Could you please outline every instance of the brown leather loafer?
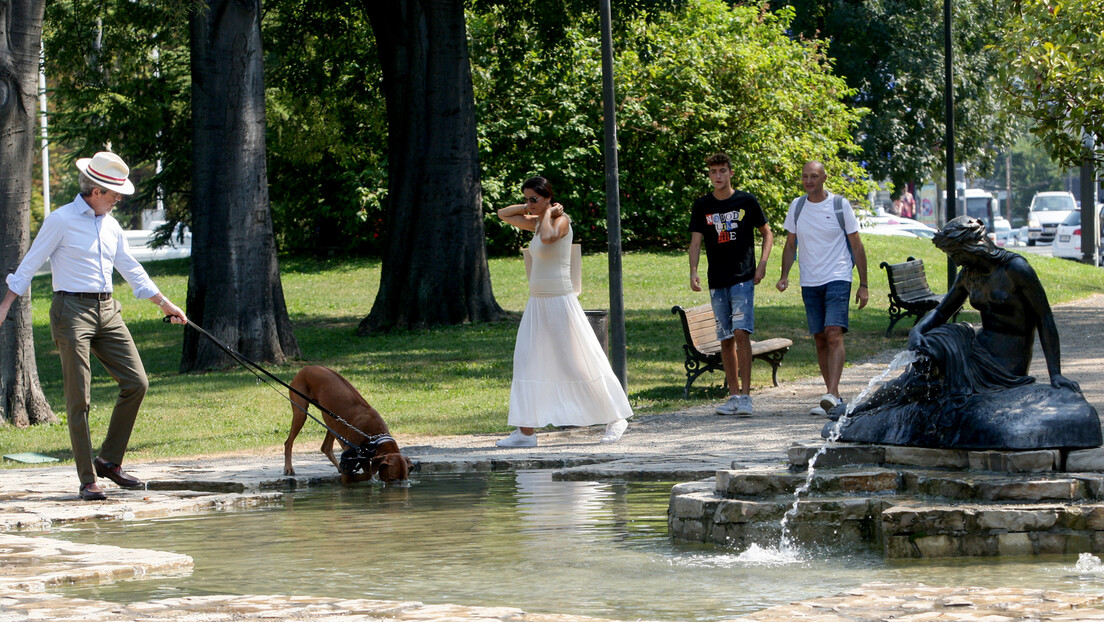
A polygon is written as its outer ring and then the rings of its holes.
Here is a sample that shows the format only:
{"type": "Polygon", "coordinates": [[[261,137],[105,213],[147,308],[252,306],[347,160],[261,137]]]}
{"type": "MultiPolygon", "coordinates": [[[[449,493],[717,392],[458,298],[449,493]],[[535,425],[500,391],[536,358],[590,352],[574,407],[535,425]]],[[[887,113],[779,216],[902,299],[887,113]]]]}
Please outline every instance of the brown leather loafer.
{"type": "Polygon", "coordinates": [[[142,486],[143,482],[137,478],[130,475],[121,469],[120,465],[96,457],[93,462],[94,468],[97,475],[109,479],[118,485],[125,488],[133,488],[142,486]]]}
{"type": "Polygon", "coordinates": [[[82,500],[90,501],[95,500],[106,500],[107,496],[99,486],[93,482],[94,483],[82,484],[80,487],[79,493],[82,500]]]}

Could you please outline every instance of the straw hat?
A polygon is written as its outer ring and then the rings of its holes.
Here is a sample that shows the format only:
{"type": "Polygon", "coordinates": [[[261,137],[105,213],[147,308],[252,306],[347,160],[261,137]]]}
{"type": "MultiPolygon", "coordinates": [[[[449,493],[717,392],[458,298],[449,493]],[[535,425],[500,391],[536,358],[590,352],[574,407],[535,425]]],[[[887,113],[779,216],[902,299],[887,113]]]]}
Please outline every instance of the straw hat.
{"type": "Polygon", "coordinates": [[[135,189],[133,183],[128,179],[129,168],[117,154],[105,151],[96,153],[92,158],[81,158],[76,161],[77,168],[91,179],[101,186],[125,195],[133,194],[135,189]]]}

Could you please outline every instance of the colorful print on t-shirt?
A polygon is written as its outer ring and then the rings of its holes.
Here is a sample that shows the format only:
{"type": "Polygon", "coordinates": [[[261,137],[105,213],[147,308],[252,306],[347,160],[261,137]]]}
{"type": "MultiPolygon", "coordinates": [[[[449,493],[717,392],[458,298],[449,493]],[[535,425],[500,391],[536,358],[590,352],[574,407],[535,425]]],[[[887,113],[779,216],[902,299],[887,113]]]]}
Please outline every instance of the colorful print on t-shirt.
{"type": "Polygon", "coordinates": [[[714,227],[717,233],[717,243],[724,243],[732,240],[734,236],[734,232],[739,228],[739,222],[744,219],[745,210],[736,210],[731,212],[708,214],[706,216],[706,222],[714,227]]]}

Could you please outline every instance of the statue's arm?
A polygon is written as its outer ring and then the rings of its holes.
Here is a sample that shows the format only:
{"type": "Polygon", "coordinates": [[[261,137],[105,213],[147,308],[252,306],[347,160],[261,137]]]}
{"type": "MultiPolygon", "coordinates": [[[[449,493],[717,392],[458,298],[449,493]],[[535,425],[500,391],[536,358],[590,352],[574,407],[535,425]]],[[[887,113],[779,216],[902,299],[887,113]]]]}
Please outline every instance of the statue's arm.
{"type": "Polygon", "coordinates": [[[1021,297],[1036,319],[1036,326],[1052,386],[1056,388],[1068,388],[1080,392],[1079,385],[1074,381],[1064,377],[1061,371],[1061,352],[1059,335],[1052,311],[1044,289],[1035,272],[1025,259],[1019,258],[1010,263],[1010,273],[1021,297]]]}
{"type": "Polygon", "coordinates": [[[936,308],[924,316],[913,328],[910,332],[909,343],[909,349],[915,350],[923,340],[923,335],[933,328],[946,324],[961,308],[968,299],[968,294],[962,282],[961,273],[959,273],[944,298],[936,308]]]}

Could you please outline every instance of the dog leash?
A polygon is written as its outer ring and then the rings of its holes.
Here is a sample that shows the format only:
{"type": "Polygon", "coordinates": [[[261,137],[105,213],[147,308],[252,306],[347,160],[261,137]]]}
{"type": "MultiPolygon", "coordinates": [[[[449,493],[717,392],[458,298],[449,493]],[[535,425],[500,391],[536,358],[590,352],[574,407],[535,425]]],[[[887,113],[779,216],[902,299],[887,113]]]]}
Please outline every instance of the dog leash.
{"type": "MultiPolygon", "coordinates": [[[[288,384],[256,363],[230,348],[214,336],[194,322],[190,320],[186,324],[207,338],[241,365],[299,409],[306,415],[322,426],[348,447],[352,448],[361,446],[350,441],[311,413],[305,408],[297,404],[288,396],[279,391],[257,372],[258,370],[296,394],[321,411],[344,424],[362,436],[366,440],[363,444],[380,443],[386,438],[391,438],[388,433],[369,435],[347,421],[341,416],[326,408],[316,401],[288,384]]],[[[171,323],[171,316],[166,315],[163,319],[164,323],[171,323]]]]}

